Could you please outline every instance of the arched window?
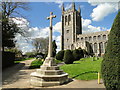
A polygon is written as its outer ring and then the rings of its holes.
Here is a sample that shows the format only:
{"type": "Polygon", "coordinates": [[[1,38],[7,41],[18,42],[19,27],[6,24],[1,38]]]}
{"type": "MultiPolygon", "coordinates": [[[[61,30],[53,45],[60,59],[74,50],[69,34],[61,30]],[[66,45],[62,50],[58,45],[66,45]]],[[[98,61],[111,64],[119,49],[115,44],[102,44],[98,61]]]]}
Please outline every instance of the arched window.
{"type": "Polygon", "coordinates": [[[67,22],[67,16],[65,16],[65,26],[67,22]]]}
{"type": "Polygon", "coordinates": [[[71,20],[71,16],[69,14],[68,19],[69,23],[71,20]]]}
{"type": "Polygon", "coordinates": [[[93,40],[92,39],[91,35],[89,38],[89,41],[93,40]]]}
{"type": "Polygon", "coordinates": [[[101,40],[101,36],[99,34],[98,36],[98,40],[101,40]]]}
{"type": "Polygon", "coordinates": [[[103,39],[106,40],[106,35],[103,35],[103,39]]]}
{"type": "Polygon", "coordinates": [[[89,38],[85,37],[85,41],[89,40],[87,39],[89,38]]]}
{"type": "Polygon", "coordinates": [[[68,19],[68,26],[71,20],[71,16],[69,14],[68,19]]]}
{"type": "Polygon", "coordinates": [[[83,37],[82,36],[81,41],[83,41],[83,37]]]}
{"type": "Polygon", "coordinates": [[[103,53],[104,52],[103,49],[103,43],[101,43],[103,42],[99,43],[100,52],[103,53]]]}
{"type": "Polygon", "coordinates": [[[67,43],[69,40],[70,39],[67,39],[67,43]]]}
{"type": "Polygon", "coordinates": [[[93,39],[94,42],[96,40],[96,36],[94,36],[93,39]]]}

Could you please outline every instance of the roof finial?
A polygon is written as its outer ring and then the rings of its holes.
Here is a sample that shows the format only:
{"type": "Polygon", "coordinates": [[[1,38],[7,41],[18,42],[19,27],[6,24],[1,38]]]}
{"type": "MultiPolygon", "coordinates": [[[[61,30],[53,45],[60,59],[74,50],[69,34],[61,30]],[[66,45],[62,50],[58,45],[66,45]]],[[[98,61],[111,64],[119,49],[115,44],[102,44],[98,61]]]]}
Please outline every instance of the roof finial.
{"type": "Polygon", "coordinates": [[[62,11],[65,11],[64,6],[64,2],[62,5],[62,11]]]}
{"type": "Polygon", "coordinates": [[[81,10],[79,5],[78,12],[81,13],[81,10]]]}
{"type": "Polygon", "coordinates": [[[72,9],[75,10],[75,2],[72,2],[72,9]]]}

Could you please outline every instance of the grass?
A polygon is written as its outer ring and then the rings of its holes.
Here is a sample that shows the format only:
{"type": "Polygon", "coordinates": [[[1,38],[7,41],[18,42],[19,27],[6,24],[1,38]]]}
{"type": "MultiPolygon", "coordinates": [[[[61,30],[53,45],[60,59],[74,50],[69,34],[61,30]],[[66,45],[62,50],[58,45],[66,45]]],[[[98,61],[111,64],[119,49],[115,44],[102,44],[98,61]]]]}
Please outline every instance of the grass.
{"type": "MultiPolygon", "coordinates": [[[[40,68],[40,67],[43,63],[44,60],[43,59],[39,60],[37,59],[33,61],[32,60],[30,67],[29,68],[31,69],[40,68]]],[[[57,60],[55,58],[55,61],[57,64],[63,61],[57,60]]]]}
{"type": "Polygon", "coordinates": [[[26,59],[17,60],[19,61],[14,61],[14,63],[20,63],[22,61],[34,59],[35,58],[24,58],[26,59]]]}
{"type": "Polygon", "coordinates": [[[32,60],[30,67],[28,68],[32,69],[36,68],[40,68],[40,67],[43,63],[43,61],[38,59],[37,59],[33,61],[32,60]]]}
{"type": "Polygon", "coordinates": [[[64,69],[64,72],[68,73],[70,78],[73,78],[83,80],[92,80],[97,79],[97,72],[98,72],[102,71],[100,70],[101,68],[101,64],[102,58],[99,58],[99,60],[92,61],[92,57],[90,58],[83,58],[79,61],[74,61],[74,63],[72,64],[66,64],[60,67],[63,71],[64,69]]]}
{"type": "Polygon", "coordinates": [[[56,64],[63,62],[63,61],[55,59],[56,64]]]}

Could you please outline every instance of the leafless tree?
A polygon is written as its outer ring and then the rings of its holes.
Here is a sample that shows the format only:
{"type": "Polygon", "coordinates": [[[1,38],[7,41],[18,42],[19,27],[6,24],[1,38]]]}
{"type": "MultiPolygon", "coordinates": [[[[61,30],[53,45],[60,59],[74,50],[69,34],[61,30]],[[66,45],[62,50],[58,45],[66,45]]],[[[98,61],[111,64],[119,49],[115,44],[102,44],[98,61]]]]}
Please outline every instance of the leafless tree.
{"type": "Polygon", "coordinates": [[[33,39],[32,45],[35,47],[37,53],[42,52],[43,52],[43,53],[47,51],[48,47],[48,37],[46,38],[37,38],[33,39]]]}

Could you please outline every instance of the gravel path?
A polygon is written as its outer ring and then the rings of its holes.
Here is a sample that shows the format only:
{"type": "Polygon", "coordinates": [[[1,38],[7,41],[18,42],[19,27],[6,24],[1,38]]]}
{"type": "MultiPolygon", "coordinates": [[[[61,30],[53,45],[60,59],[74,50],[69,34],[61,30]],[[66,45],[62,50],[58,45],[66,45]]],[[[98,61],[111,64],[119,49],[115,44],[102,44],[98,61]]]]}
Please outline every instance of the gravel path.
{"type": "MultiPolygon", "coordinates": [[[[1,87],[6,88],[18,88],[16,89],[23,88],[42,88],[40,87],[34,87],[30,85],[30,74],[36,70],[34,69],[28,69],[28,68],[30,64],[33,60],[28,60],[24,61],[17,65],[11,67],[3,71],[3,86],[1,87]]],[[[66,84],[58,86],[46,87],[42,87],[45,88],[105,88],[103,84],[97,84],[97,80],[83,81],[85,80],[74,80],[66,84]]]]}

